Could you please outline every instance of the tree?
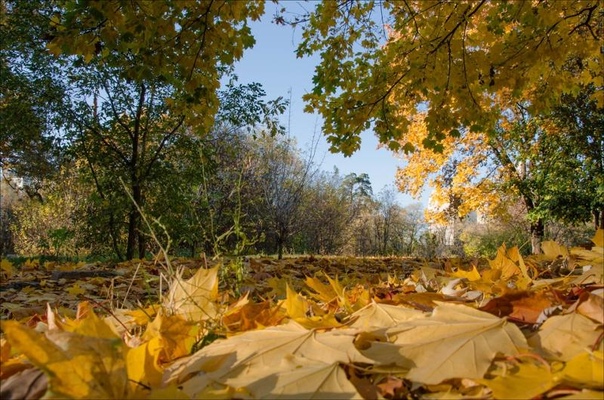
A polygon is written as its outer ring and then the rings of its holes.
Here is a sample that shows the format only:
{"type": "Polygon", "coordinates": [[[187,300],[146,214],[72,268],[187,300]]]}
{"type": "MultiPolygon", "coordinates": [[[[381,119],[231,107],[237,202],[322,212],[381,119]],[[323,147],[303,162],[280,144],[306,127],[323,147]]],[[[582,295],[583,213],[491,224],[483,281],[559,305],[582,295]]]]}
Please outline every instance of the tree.
{"type": "MultiPolygon", "coordinates": [[[[323,2],[307,15],[292,22],[304,24],[303,40],[297,50],[298,56],[320,53],[321,61],[315,70],[313,90],[305,96],[308,111],[318,111],[324,118],[323,130],[331,144],[332,150],[350,154],[360,147],[360,133],[372,126],[381,143],[392,149],[410,151],[417,147],[408,138],[410,125],[418,113],[424,113],[428,134],[420,145],[442,151],[442,142],[447,136],[458,137],[461,129],[494,133],[502,112],[518,101],[525,102],[531,115],[545,114],[563,93],[577,94],[582,86],[591,83],[600,88],[604,85],[601,61],[602,21],[601,3],[597,0],[551,1],[486,1],[470,0],[449,2],[435,1],[351,1],[323,2]],[[508,101],[503,104],[492,101],[505,92],[508,101]]],[[[602,90],[593,93],[591,97],[604,104],[602,90]]]]}
{"type": "Polygon", "coordinates": [[[592,100],[591,96],[596,89],[593,85],[588,85],[576,96],[562,95],[559,103],[545,119],[544,124],[548,132],[547,144],[550,153],[557,161],[550,166],[549,181],[542,202],[534,212],[545,217],[568,223],[582,222],[592,220],[594,224],[594,229],[604,228],[604,157],[604,107],[592,100]]]}
{"type": "MultiPolygon", "coordinates": [[[[3,92],[1,113],[12,116],[10,139],[24,146],[5,149],[12,159],[23,158],[16,150],[35,149],[31,154],[46,155],[41,146],[49,147],[50,134],[67,139],[71,158],[86,161],[78,164],[94,188],[89,215],[92,224],[101,224],[110,238],[96,238],[111,243],[118,258],[144,257],[146,246],[146,232],[139,210],[150,211],[149,218],[159,218],[155,211],[170,209],[159,194],[182,194],[183,183],[178,173],[184,170],[174,156],[174,152],[190,160],[200,142],[192,140],[192,136],[203,137],[209,133],[216,120],[236,126],[245,126],[253,130],[259,125],[274,135],[282,129],[274,117],[285,109],[282,99],[266,102],[262,98],[265,94],[259,84],[236,85],[233,78],[224,91],[218,91],[221,79],[230,73],[233,64],[254,41],[246,21],[257,18],[263,13],[263,3],[211,1],[179,2],[83,2],[69,0],[48,2],[32,0],[23,2],[8,1],[1,4],[9,13],[7,33],[18,33],[9,51],[3,54],[2,73],[12,78],[11,85],[3,92]],[[58,95],[46,89],[56,87],[63,90],[58,95]],[[21,68],[21,59],[29,60],[21,68]],[[34,138],[40,146],[32,146],[34,138]]],[[[190,196],[174,196],[174,209],[179,209],[190,196]]],[[[32,168],[36,165],[30,160],[25,165],[32,168]]]]}
{"type": "Polygon", "coordinates": [[[0,132],[0,166],[6,175],[14,175],[23,180],[22,190],[30,197],[41,199],[42,182],[58,171],[62,154],[60,129],[64,126],[60,114],[66,96],[64,83],[60,80],[55,79],[58,73],[58,66],[51,61],[52,57],[45,51],[43,38],[45,18],[43,14],[36,12],[40,3],[33,1],[18,2],[2,1],[0,7],[0,117],[3,126],[0,132]]]}
{"type": "Polygon", "coordinates": [[[299,228],[301,216],[300,212],[306,190],[317,170],[312,161],[314,157],[314,149],[311,149],[308,159],[301,159],[297,153],[294,140],[288,137],[282,138],[266,135],[262,135],[257,139],[254,154],[259,181],[255,182],[261,189],[261,202],[258,214],[263,222],[268,225],[268,231],[274,240],[275,248],[280,260],[283,256],[284,248],[299,228]]]}
{"type": "Polygon", "coordinates": [[[397,183],[400,190],[417,197],[426,184],[432,186],[431,202],[436,206],[426,211],[427,217],[432,223],[445,225],[460,221],[474,210],[492,218],[503,217],[509,210],[509,205],[516,196],[521,199],[530,222],[532,252],[538,252],[545,233],[546,221],[583,222],[589,220],[594,210],[600,210],[601,198],[597,189],[601,179],[601,134],[601,114],[586,89],[581,106],[574,104],[571,97],[563,96],[559,105],[549,114],[534,116],[520,103],[501,116],[494,135],[464,130],[457,136],[443,138],[441,151],[423,148],[421,144],[429,135],[427,124],[420,116],[411,126],[409,138],[417,150],[412,153],[400,153],[406,164],[397,171],[397,183]],[[568,107],[575,108],[570,114],[568,107]]]}
{"type": "Polygon", "coordinates": [[[220,79],[229,72],[234,62],[241,58],[245,49],[251,48],[255,43],[247,20],[258,20],[264,11],[264,2],[236,2],[221,0],[203,0],[172,2],[146,0],[135,2],[124,2],[117,0],[86,2],[75,0],[61,0],[56,2],[51,18],[51,29],[48,33],[49,49],[55,54],[80,56],[84,63],[97,62],[116,69],[116,78],[131,82],[136,86],[142,83],[152,81],[170,86],[174,90],[166,105],[173,115],[186,117],[185,125],[195,127],[196,132],[207,133],[214,123],[214,116],[219,108],[218,90],[220,86],[220,79]]]}

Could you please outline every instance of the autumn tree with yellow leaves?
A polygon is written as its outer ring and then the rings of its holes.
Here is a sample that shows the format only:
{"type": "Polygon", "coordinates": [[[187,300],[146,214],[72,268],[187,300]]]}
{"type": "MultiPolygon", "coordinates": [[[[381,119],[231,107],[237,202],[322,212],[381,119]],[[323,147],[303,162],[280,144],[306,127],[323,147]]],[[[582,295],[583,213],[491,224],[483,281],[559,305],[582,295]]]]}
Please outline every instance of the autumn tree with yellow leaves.
{"type": "MultiPolygon", "coordinates": [[[[502,184],[519,192],[529,213],[540,208],[534,188],[527,187],[526,171],[516,162],[529,162],[529,152],[539,148],[528,136],[535,127],[533,122],[511,128],[510,123],[521,113],[524,120],[548,115],[561,102],[561,95],[576,96],[586,87],[592,87],[585,101],[600,108],[604,105],[601,47],[604,10],[598,1],[534,1],[492,2],[484,1],[430,1],[393,2],[389,1],[350,1],[321,3],[309,14],[294,21],[304,26],[303,40],[298,49],[299,57],[319,53],[322,59],[315,72],[313,91],[305,96],[308,111],[319,112],[324,118],[324,131],[333,151],[351,154],[360,147],[360,133],[371,127],[384,146],[401,153],[408,163],[398,172],[399,188],[417,195],[431,172],[437,174],[432,183],[436,189],[433,200],[438,204],[447,204],[455,208],[454,213],[463,216],[475,208],[492,213],[498,208],[504,195],[502,184]],[[510,149],[508,145],[512,133],[520,141],[512,144],[523,148],[510,149]],[[528,129],[521,138],[518,129],[528,129]]],[[[543,233],[543,208],[532,214],[533,245],[537,246],[543,233]]]]}
{"type": "Polygon", "coordinates": [[[537,252],[544,235],[545,225],[549,220],[570,223],[594,221],[595,229],[600,228],[603,199],[600,188],[602,184],[602,162],[604,110],[588,99],[593,88],[586,88],[585,93],[576,97],[568,96],[551,114],[532,117],[520,103],[507,111],[498,122],[495,135],[463,130],[457,137],[447,136],[441,143],[443,149],[439,151],[421,146],[429,134],[422,114],[414,121],[407,139],[417,149],[412,153],[398,152],[405,164],[397,170],[397,182],[400,190],[418,196],[428,186],[432,188],[431,201],[435,207],[427,210],[426,215],[431,222],[443,225],[465,217],[473,211],[492,217],[504,217],[508,212],[512,203],[519,202],[523,205],[530,223],[532,252],[537,252]]]}
{"type": "MultiPolygon", "coordinates": [[[[498,2],[470,0],[450,2],[434,1],[352,1],[322,2],[308,15],[292,22],[304,25],[303,40],[298,49],[298,56],[320,54],[321,60],[315,70],[313,90],[305,96],[308,110],[320,113],[325,119],[323,128],[333,149],[349,155],[360,147],[360,132],[372,127],[382,143],[393,149],[412,150],[414,146],[406,139],[415,116],[423,112],[429,134],[423,144],[439,150],[445,136],[458,136],[460,127],[465,127],[474,132],[493,132],[504,111],[515,102],[527,102],[529,112],[533,115],[549,110],[558,100],[561,93],[577,94],[583,85],[592,84],[600,88],[603,84],[601,50],[603,10],[599,1],[528,1],[498,2]],[[497,101],[505,93],[509,101],[503,105],[497,101]]],[[[601,90],[592,95],[600,102],[604,101],[601,90]]]]}

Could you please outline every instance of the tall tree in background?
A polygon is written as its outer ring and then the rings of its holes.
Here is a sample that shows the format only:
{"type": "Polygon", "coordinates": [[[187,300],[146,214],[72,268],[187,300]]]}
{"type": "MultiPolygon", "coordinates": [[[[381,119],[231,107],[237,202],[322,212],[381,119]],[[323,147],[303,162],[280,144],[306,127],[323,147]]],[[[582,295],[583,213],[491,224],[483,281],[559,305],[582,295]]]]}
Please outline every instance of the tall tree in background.
{"type": "Polygon", "coordinates": [[[63,81],[59,79],[60,67],[45,50],[45,37],[47,22],[44,13],[37,12],[42,3],[35,1],[15,2],[3,0],[0,4],[0,119],[2,126],[0,133],[0,165],[3,177],[16,176],[24,181],[23,190],[31,197],[42,199],[40,192],[44,180],[52,177],[59,168],[62,144],[60,130],[64,125],[61,115],[61,110],[65,103],[66,89],[63,81]]]}
{"type": "Polygon", "coordinates": [[[555,157],[556,161],[552,166],[549,175],[552,179],[546,187],[547,191],[540,206],[535,210],[535,214],[543,215],[567,223],[572,223],[593,220],[595,229],[604,228],[604,105],[598,103],[591,98],[594,91],[601,90],[590,84],[577,95],[562,95],[559,103],[547,117],[544,122],[549,133],[547,146],[551,149],[551,157],[555,157]]]}
{"type": "Polygon", "coordinates": [[[269,225],[268,232],[273,236],[277,254],[280,260],[283,256],[284,250],[291,237],[300,226],[299,222],[303,217],[300,213],[305,192],[317,170],[313,162],[315,149],[311,149],[308,159],[303,159],[298,156],[294,140],[290,137],[278,138],[272,136],[262,135],[255,144],[256,150],[254,156],[258,165],[258,170],[260,179],[257,183],[261,189],[262,204],[260,205],[262,220],[269,225]]]}
{"type": "Polygon", "coordinates": [[[8,84],[2,88],[1,111],[11,126],[6,142],[9,147],[2,146],[2,161],[10,160],[12,166],[25,159],[19,174],[32,170],[43,178],[46,170],[54,169],[42,162],[36,164],[29,153],[41,156],[41,161],[51,160],[53,134],[67,140],[72,158],[83,160],[89,181],[95,188],[97,223],[102,222],[110,236],[116,255],[127,258],[145,255],[145,234],[139,210],[147,205],[159,182],[176,184],[178,179],[166,180],[166,175],[177,177],[170,153],[186,150],[196,151],[195,147],[182,147],[192,142],[186,137],[207,135],[212,128],[221,103],[231,118],[230,123],[247,124],[254,129],[259,123],[274,135],[280,128],[273,116],[284,109],[278,102],[263,102],[264,93],[260,87],[228,85],[230,94],[222,97],[218,91],[221,79],[230,73],[233,64],[254,41],[247,23],[263,14],[263,2],[192,1],[188,2],[143,1],[139,2],[101,1],[86,2],[61,0],[47,2],[35,0],[17,1],[2,1],[2,38],[12,37],[2,55],[2,76],[8,84]],[[121,233],[126,225],[125,255],[121,249],[121,233]],[[120,178],[132,197],[132,201],[125,197],[120,178]]]}
{"type": "MultiPolygon", "coordinates": [[[[315,70],[313,90],[305,96],[308,110],[319,112],[324,118],[323,130],[332,146],[332,150],[350,154],[360,147],[360,133],[372,126],[381,143],[393,149],[413,150],[414,146],[408,139],[409,128],[416,115],[424,112],[428,134],[421,145],[438,150],[442,149],[441,141],[448,136],[458,136],[461,129],[494,133],[502,112],[517,102],[525,103],[531,116],[546,113],[557,101],[561,93],[577,94],[583,85],[592,84],[601,89],[604,84],[601,52],[603,7],[599,0],[549,1],[499,1],[469,0],[449,2],[435,1],[350,1],[322,2],[308,15],[295,22],[304,23],[303,40],[298,49],[298,56],[321,54],[321,61],[315,70]],[[503,104],[493,100],[504,96],[509,100],[503,104]]],[[[602,105],[604,97],[600,89],[590,95],[602,105]]]]}
{"type": "Polygon", "coordinates": [[[473,211],[477,211],[483,215],[497,218],[505,214],[512,199],[517,196],[524,205],[530,224],[532,251],[538,253],[547,221],[559,221],[569,223],[585,222],[601,213],[602,151],[602,110],[589,98],[590,90],[586,90],[579,97],[564,96],[550,114],[532,116],[520,103],[506,112],[499,121],[494,135],[461,130],[459,136],[443,138],[441,151],[424,148],[421,144],[429,135],[426,121],[420,117],[413,123],[408,137],[417,150],[411,153],[399,152],[406,165],[397,170],[397,180],[400,190],[418,196],[426,185],[432,186],[431,201],[434,206],[426,212],[428,220],[442,225],[463,219],[473,211]]]}

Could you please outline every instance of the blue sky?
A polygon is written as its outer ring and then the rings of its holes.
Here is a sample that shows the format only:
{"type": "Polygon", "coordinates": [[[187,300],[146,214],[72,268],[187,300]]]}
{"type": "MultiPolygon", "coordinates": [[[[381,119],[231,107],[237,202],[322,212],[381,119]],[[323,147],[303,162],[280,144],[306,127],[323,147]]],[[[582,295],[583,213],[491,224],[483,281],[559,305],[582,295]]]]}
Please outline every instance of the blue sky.
{"type": "MultiPolygon", "coordinates": [[[[378,194],[385,186],[394,185],[396,169],[402,162],[386,149],[377,149],[378,141],[372,132],[363,132],[361,149],[350,157],[329,153],[329,146],[321,131],[322,121],[318,115],[304,113],[303,95],[312,90],[312,79],[314,67],[318,62],[318,57],[297,59],[294,51],[300,41],[301,29],[295,30],[288,26],[278,26],[271,22],[276,5],[267,4],[267,10],[261,21],[251,24],[256,43],[253,49],[247,51],[240,62],[236,63],[235,70],[240,83],[260,82],[263,86],[269,99],[281,96],[288,98],[291,89],[290,133],[297,138],[299,147],[303,149],[309,146],[315,132],[319,140],[316,161],[322,161],[322,169],[331,171],[335,165],[343,176],[349,173],[367,173],[370,177],[374,193],[378,194]]],[[[399,204],[405,206],[418,201],[400,193],[396,196],[399,204]]],[[[288,126],[288,112],[282,117],[283,125],[288,126]]]]}

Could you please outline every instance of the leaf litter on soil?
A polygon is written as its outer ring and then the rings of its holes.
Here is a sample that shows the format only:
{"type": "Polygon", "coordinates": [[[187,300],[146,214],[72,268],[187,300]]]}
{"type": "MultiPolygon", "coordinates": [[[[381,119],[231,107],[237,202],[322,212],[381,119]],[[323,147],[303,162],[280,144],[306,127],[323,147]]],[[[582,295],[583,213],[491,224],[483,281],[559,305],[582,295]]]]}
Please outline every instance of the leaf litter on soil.
{"type": "Polygon", "coordinates": [[[2,317],[0,348],[1,398],[243,398],[529,398],[600,398],[604,395],[603,346],[604,293],[602,231],[597,232],[592,249],[566,248],[551,242],[544,243],[542,255],[522,257],[516,248],[501,247],[494,260],[429,260],[402,258],[300,257],[282,260],[251,258],[245,262],[245,280],[237,282],[220,263],[209,266],[200,260],[180,259],[170,260],[171,277],[161,263],[139,260],[113,265],[41,264],[33,260],[19,270],[7,260],[2,260],[0,293],[2,317]]]}

